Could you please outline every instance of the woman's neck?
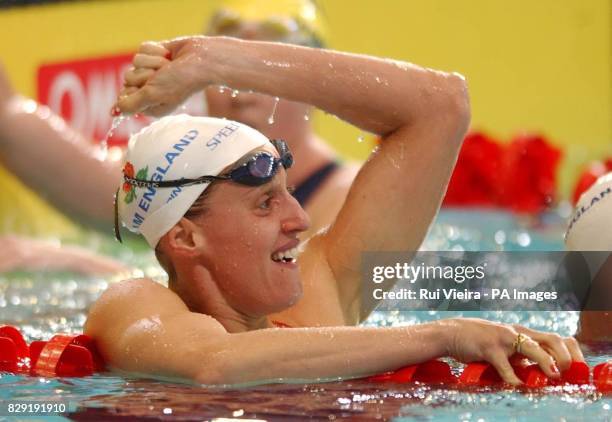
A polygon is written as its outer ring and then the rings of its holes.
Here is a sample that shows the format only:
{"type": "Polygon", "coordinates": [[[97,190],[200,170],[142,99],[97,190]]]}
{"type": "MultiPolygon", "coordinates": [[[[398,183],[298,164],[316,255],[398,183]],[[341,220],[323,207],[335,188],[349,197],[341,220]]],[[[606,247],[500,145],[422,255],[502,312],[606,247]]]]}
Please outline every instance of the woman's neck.
{"type": "Polygon", "coordinates": [[[169,281],[169,288],[176,293],[187,306],[190,311],[207,315],[215,319],[225,328],[228,333],[236,333],[274,327],[267,316],[259,316],[255,317],[244,314],[236,310],[229,304],[208,270],[200,265],[192,265],[187,273],[177,270],[176,278],[169,281]]]}

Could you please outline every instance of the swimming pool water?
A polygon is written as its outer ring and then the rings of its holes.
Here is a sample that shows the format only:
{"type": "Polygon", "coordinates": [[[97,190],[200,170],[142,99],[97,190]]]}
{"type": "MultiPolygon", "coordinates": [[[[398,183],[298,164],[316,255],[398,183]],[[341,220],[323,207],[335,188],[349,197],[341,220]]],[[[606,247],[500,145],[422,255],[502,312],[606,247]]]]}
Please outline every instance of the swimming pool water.
{"type": "MultiPolygon", "coordinates": [[[[612,396],[603,396],[589,386],[551,387],[536,391],[482,388],[456,389],[433,385],[380,385],[358,380],[317,384],[280,384],[228,389],[212,388],[103,374],[82,378],[60,378],[50,379],[0,374],[0,402],[27,400],[51,401],[58,400],[69,403],[73,410],[63,416],[74,420],[157,419],[204,420],[220,418],[279,420],[404,420],[482,421],[511,419],[518,421],[564,420],[612,421],[612,396]]],[[[0,324],[18,325],[28,340],[47,339],[57,332],[81,332],[88,308],[112,280],[43,272],[0,274],[0,324]]],[[[425,243],[425,248],[440,250],[562,250],[562,220],[553,215],[537,221],[521,221],[506,213],[447,210],[441,212],[425,243]]],[[[574,332],[578,317],[576,312],[375,312],[364,324],[375,326],[395,326],[460,315],[483,317],[511,323],[519,323],[568,335],[574,332]]],[[[164,278],[151,252],[141,245],[120,246],[107,239],[94,236],[84,242],[96,250],[113,254],[140,268],[148,276],[164,278]]],[[[603,345],[599,350],[586,351],[589,365],[612,359],[612,345],[603,345]]]]}

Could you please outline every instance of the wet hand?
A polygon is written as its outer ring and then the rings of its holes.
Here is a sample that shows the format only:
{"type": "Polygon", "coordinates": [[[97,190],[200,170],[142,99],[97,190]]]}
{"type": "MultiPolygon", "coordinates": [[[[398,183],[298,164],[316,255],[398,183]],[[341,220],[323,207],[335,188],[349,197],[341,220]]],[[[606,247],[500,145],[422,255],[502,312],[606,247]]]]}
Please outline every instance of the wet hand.
{"type": "Polygon", "coordinates": [[[122,113],[130,114],[140,112],[155,116],[160,116],[170,113],[196,91],[203,88],[208,80],[201,53],[206,50],[205,41],[207,37],[186,37],[164,42],[146,42],[141,45],[133,60],[133,65],[125,75],[124,86],[112,111],[113,116],[122,113]]]}
{"type": "Polygon", "coordinates": [[[574,338],[564,338],[554,333],[547,333],[529,329],[518,325],[513,326],[477,319],[461,318],[441,321],[439,322],[448,329],[447,336],[447,351],[449,355],[463,362],[486,361],[492,364],[505,382],[515,385],[521,384],[520,380],[514,372],[509,360],[512,356],[518,353],[537,363],[543,372],[550,378],[559,378],[560,371],[568,368],[572,360],[584,361],[583,356],[574,338]]]}

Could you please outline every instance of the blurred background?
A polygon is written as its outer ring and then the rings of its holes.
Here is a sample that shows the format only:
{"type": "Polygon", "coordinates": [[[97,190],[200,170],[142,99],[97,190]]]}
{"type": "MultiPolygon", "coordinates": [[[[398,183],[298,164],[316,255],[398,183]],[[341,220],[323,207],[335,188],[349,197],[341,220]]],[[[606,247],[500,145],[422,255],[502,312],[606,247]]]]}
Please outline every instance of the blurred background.
{"type": "MultiPolygon", "coordinates": [[[[534,160],[554,173],[550,195],[543,202],[551,204],[571,198],[580,174],[591,161],[612,156],[612,53],[610,26],[612,8],[610,0],[473,0],[467,1],[445,0],[416,1],[394,0],[328,0],[316,2],[325,21],[322,32],[329,48],[406,60],[428,67],[463,73],[468,79],[472,104],[472,131],[499,145],[508,145],[518,136],[530,134],[542,139],[554,154],[536,153],[534,160]]],[[[96,143],[104,137],[111,125],[110,107],[121,84],[121,76],[140,42],[201,33],[211,14],[222,2],[213,0],[108,0],[104,1],[0,1],[0,58],[16,90],[49,106],[96,143]]],[[[349,159],[365,159],[376,143],[374,137],[348,125],[334,117],[318,112],[313,119],[318,132],[349,159]]],[[[11,212],[17,220],[30,210],[49,207],[17,181],[4,188],[4,208],[11,202],[11,212]]],[[[70,230],[71,223],[55,211],[45,210],[48,216],[45,229],[55,226],[62,231],[70,230]]],[[[134,127],[127,123],[111,140],[120,145],[134,127]]],[[[201,98],[192,103],[194,112],[204,112],[201,98]]],[[[487,161],[487,156],[478,152],[476,161],[487,161]]],[[[0,179],[11,177],[0,167],[0,179]]],[[[465,194],[454,192],[454,199],[465,194]]]]}

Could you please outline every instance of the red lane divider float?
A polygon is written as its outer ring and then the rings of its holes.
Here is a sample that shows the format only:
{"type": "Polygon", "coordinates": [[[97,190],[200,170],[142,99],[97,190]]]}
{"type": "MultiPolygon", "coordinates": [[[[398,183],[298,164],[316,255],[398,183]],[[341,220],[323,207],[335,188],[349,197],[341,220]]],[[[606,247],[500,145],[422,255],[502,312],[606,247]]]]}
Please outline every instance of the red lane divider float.
{"type": "Polygon", "coordinates": [[[28,347],[20,332],[13,326],[0,326],[0,371],[11,372],[24,372],[36,376],[52,377],[56,376],[67,377],[77,377],[91,375],[95,372],[104,371],[104,364],[97,352],[92,339],[84,335],[74,335],[60,334],[56,335],[49,341],[35,341],[28,347]]]}
{"type": "Polygon", "coordinates": [[[374,382],[408,383],[413,382],[433,383],[456,384],[457,378],[452,374],[450,366],[446,363],[438,360],[432,360],[417,365],[413,365],[401,368],[397,370],[384,373],[366,378],[367,381],[374,382]]]}
{"type": "Polygon", "coordinates": [[[27,371],[27,360],[30,355],[28,346],[18,329],[11,326],[0,326],[0,371],[15,372],[27,371]]]}
{"type": "Polygon", "coordinates": [[[608,361],[608,362],[600,364],[594,367],[593,374],[594,383],[598,390],[608,392],[612,392],[612,361],[608,361]]]}
{"type": "MultiPolygon", "coordinates": [[[[588,365],[583,362],[572,362],[570,368],[563,372],[559,380],[549,379],[541,370],[537,364],[530,363],[524,359],[516,362],[512,365],[516,374],[526,387],[533,388],[543,387],[547,385],[579,384],[588,384],[590,380],[590,371],[588,365]]],[[[459,383],[463,385],[491,385],[504,383],[503,381],[493,366],[487,363],[479,362],[467,364],[459,378],[459,383]]]]}
{"type": "MultiPolygon", "coordinates": [[[[48,341],[34,341],[28,346],[18,329],[11,326],[0,326],[0,372],[28,373],[34,376],[55,377],[80,377],[103,371],[105,367],[92,339],[85,335],[77,335],[57,334],[48,341]]],[[[408,383],[417,382],[433,384],[476,386],[501,385],[503,381],[493,366],[487,363],[479,362],[467,364],[458,378],[453,374],[449,365],[441,360],[432,360],[421,364],[404,367],[397,370],[365,378],[366,381],[377,383],[408,383]]],[[[562,373],[560,380],[550,380],[537,365],[519,357],[511,362],[517,376],[522,380],[526,387],[537,388],[552,385],[574,384],[578,385],[590,383],[590,369],[585,362],[572,362],[570,368],[562,373]]],[[[593,383],[600,392],[612,392],[612,360],[595,366],[593,373],[593,383]]]]}
{"type": "MultiPolygon", "coordinates": [[[[447,363],[437,360],[433,360],[417,365],[409,366],[381,374],[365,378],[366,381],[380,383],[409,383],[414,382],[450,384],[456,384],[462,386],[484,386],[503,385],[503,380],[491,364],[484,362],[476,362],[466,365],[458,378],[452,374],[450,367],[447,363]]],[[[561,374],[561,378],[557,380],[548,378],[537,365],[525,359],[518,358],[511,361],[514,371],[527,388],[539,388],[547,386],[564,385],[570,384],[575,385],[591,384],[590,369],[586,363],[576,361],[572,362],[569,368],[561,374]]],[[[595,366],[593,373],[593,383],[597,389],[603,392],[612,392],[612,361],[595,366]]]]}

